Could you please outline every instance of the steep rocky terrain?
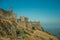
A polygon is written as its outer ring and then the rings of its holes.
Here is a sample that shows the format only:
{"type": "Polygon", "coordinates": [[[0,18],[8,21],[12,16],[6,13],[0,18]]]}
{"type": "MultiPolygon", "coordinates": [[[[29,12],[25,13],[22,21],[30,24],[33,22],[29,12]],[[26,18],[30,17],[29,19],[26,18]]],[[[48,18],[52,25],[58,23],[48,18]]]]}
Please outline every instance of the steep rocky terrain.
{"type": "Polygon", "coordinates": [[[28,22],[22,21],[22,23],[20,18],[20,21],[16,18],[13,17],[12,14],[9,16],[5,16],[0,14],[0,40],[59,40],[57,37],[50,34],[44,31],[40,24],[35,22],[28,22]],[[11,16],[12,16],[12,17],[11,18],[11,16]]]}

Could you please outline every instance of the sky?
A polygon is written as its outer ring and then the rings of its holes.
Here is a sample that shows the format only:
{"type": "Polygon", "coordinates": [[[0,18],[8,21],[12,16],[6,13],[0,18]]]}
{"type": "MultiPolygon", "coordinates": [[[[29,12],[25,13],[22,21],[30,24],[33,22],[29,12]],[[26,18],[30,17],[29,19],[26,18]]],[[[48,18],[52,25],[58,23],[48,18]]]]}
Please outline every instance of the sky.
{"type": "Polygon", "coordinates": [[[34,21],[40,21],[42,23],[46,23],[44,24],[51,23],[60,23],[60,0],[0,0],[0,8],[2,8],[6,10],[9,10],[11,6],[13,10],[13,13],[16,13],[18,18],[21,16],[24,16],[29,18],[29,20],[34,21]]]}

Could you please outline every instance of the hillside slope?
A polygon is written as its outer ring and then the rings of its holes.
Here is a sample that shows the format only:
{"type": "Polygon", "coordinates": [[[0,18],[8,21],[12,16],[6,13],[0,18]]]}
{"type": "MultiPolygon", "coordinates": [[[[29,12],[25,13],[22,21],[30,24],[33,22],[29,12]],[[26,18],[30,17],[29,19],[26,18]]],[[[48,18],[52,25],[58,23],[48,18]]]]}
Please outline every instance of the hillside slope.
{"type": "Polygon", "coordinates": [[[8,16],[0,15],[0,40],[60,40],[58,38],[44,31],[40,24],[39,24],[39,22],[30,22],[26,20],[25,19],[23,16],[22,19],[20,19],[19,20],[16,18],[15,17],[11,17],[11,16],[14,16],[11,14],[10,16],[7,17],[8,16]],[[24,20],[23,19],[24,19],[24,20]],[[22,20],[23,20],[23,21],[22,20]]]}

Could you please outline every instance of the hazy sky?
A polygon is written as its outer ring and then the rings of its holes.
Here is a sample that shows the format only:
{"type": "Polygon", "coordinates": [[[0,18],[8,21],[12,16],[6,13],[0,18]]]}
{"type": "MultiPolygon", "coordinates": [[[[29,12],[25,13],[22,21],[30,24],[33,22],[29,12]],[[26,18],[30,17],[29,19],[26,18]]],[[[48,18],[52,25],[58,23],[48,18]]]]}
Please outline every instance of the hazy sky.
{"type": "Polygon", "coordinates": [[[25,16],[29,18],[30,20],[35,21],[40,21],[42,23],[60,23],[60,0],[0,0],[0,8],[2,8],[6,10],[10,10],[8,9],[12,6],[14,13],[17,13],[19,19],[20,16],[25,16]]]}

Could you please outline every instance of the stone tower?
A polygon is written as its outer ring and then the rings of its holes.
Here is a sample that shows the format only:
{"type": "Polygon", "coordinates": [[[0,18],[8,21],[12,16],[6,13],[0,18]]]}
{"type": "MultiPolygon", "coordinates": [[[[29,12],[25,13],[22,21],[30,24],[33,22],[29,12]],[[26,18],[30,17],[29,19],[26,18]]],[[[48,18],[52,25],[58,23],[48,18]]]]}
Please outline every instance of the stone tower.
{"type": "Polygon", "coordinates": [[[10,11],[11,14],[13,11],[11,6],[9,11],[10,11]]]}
{"type": "Polygon", "coordinates": [[[28,18],[23,16],[20,17],[21,22],[28,22],[28,18]]]}

